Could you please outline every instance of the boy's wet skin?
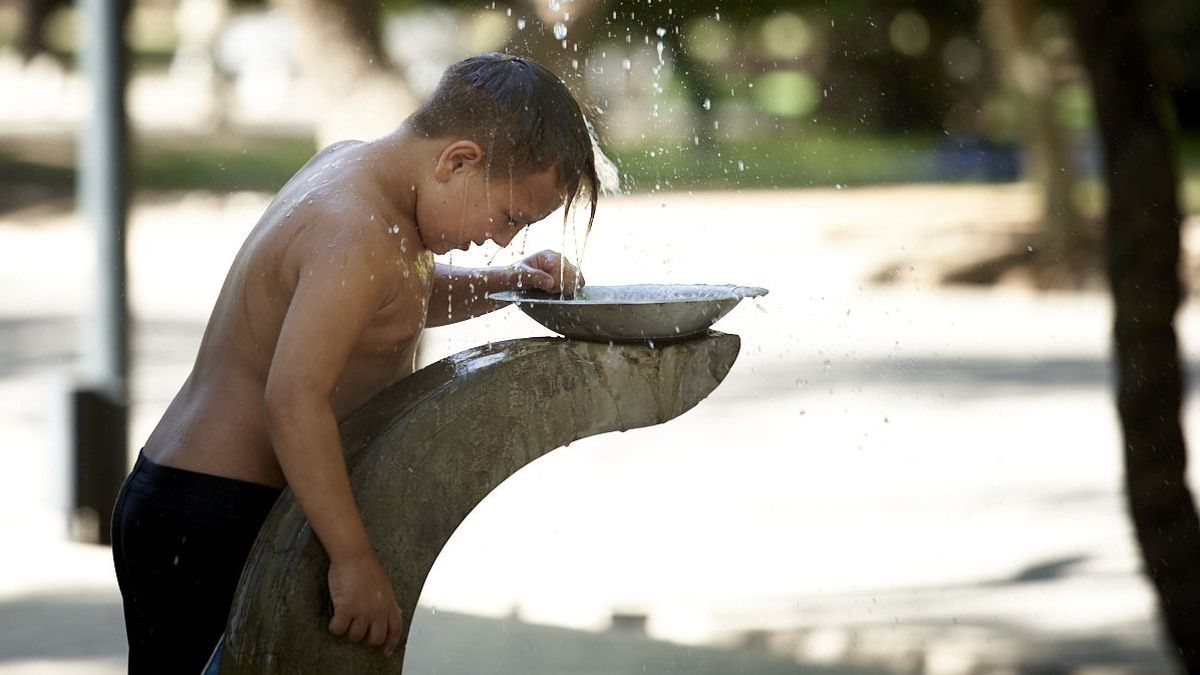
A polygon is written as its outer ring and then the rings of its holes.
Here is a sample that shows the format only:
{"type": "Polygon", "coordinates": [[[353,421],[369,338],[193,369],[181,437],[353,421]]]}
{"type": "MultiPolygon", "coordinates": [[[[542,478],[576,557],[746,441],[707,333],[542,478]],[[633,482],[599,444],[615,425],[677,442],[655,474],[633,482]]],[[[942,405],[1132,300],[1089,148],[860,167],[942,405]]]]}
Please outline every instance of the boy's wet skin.
{"type": "Polygon", "coordinates": [[[465,271],[432,263],[432,255],[491,239],[504,246],[524,227],[556,210],[565,199],[554,168],[513,181],[494,180],[480,146],[469,140],[427,139],[401,129],[372,143],[341,143],[318,154],[289,181],[270,205],[235,258],[202,340],[194,369],[147,442],[143,454],[157,464],[278,487],[287,483],[330,557],[328,581],[334,611],[329,631],[393,652],[400,639],[402,620],[389,579],[372,550],[350,489],[337,426],[343,417],[387,386],[413,372],[416,341],[425,325],[452,323],[496,308],[485,294],[523,284],[556,290],[560,274],[574,282],[576,271],[549,252],[532,255],[512,267],[465,271]]]}
{"type": "MultiPolygon", "coordinates": [[[[320,335],[305,334],[305,324],[283,328],[289,310],[324,314],[306,325],[313,329],[354,313],[347,299],[360,296],[372,305],[363,330],[351,346],[328,397],[333,414],[338,421],[384,388],[413,372],[417,339],[422,329],[460,319],[463,308],[479,315],[494,308],[477,280],[473,298],[464,297],[451,308],[446,284],[435,288],[433,255],[491,240],[505,247],[525,225],[545,217],[563,203],[554,169],[512,182],[492,178],[477,145],[471,142],[418,141],[438,164],[427,180],[407,181],[383,159],[412,140],[402,131],[373,143],[345,142],[329,147],[310,160],[278,193],[235,257],[202,340],[195,367],[145,446],[144,454],[156,463],[280,487],[286,483],[271,443],[264,389],[286,369],[305,370],[305,363],[325,361],[320,335]],[[409,212],[428,224],[418,228],[409,212]],[[277,354],[279,342],[287,352],[277,354]]],[[[540,281],[558,283],[557,275],[545,272],[540,281]]],[[[470,292],[468,279],[458,290],[463,297],[470,292]]]]}
{"type": "Polygon", "coordinates": [[[280,190],[238,252],[216,302],[192,371],[143,448],[114,508],[114,562],[124,604],[132,673],[197,672],[220,636],[246,555],[281,486],[287,485],[329,557],[328,584],[334,612],[327,625],[332,633],[394,652],[404,627],[389,576],[372,549],[349,483],[337,424],[350,412],[413,371],[416,342],[424,327],[460,321],[499,308],[486,294],[521,287],[570,291],[582,280],[573,266],[551,251],[535,253],[508,267],[469,269],[433,264],[433,255],[491,240],[504,247],[526,226],[585,194],[594,216],[598,182],[592,136],[582,109],[558,77],[531,61],[500,54],[484,54],[451,65],[423,105],[396,131],[375,141],[338,143],[315,156],[280,190]]]}

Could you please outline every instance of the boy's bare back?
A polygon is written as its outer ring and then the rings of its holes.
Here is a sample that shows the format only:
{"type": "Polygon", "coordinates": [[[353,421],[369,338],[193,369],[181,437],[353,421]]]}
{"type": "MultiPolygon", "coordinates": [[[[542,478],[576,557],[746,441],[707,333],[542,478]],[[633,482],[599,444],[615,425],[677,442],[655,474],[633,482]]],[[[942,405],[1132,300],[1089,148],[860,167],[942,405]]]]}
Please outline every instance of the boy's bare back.
{"type": "Polygon", "coordinates": [[[287,343],[320,346],[320,335],[302,334],[324,323],[336,323],[336,315],[369,303],[370,318],[346,357],[329,398],[338,420],[381,390],[412,372],[417,340],[424,325],[434,265],[431,252],[419,245],[411,220],[389,201],[366,144],[346,141],[327,148],[307,163],[279,192],[236,255],[208,323],[193,370],[148,441],[143,452],[156,463],[279,487],[285,483],[269,434],[265,394],[272,367],[304,369],[325,356],[315,349],[309,354],[289,353],[283,362],[275,358],[280,339],[298,331],[287,343]],[[284,326],[289,308],[301,287],[315,321],[284,326]],[[347,290],[369,289],[368,298],[347,290]]]}

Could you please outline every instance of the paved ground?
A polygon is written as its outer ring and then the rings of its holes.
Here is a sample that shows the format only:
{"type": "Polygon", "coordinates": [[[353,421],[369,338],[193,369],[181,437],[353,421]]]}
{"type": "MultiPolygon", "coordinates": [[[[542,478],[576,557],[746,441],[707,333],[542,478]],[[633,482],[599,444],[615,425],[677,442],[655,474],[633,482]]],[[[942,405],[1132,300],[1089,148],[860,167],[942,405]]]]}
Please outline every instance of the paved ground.
{"type": "MultiPolygon", "coordinates": [[[[1121,499],[1118,430],[1109,397],[1108,304],[1102,292],[1038,293],[1015,287],[953,291],[935,283],[946,262],[985,252],[1004,236],[1000,225],[1028,217],[1034,202],[1025,188],[963,186],[693,195],[676,194],[614,199],[604,205],[583,259],[591,283],[702,282],[764,285],[772,295],[736,309],[718,328],[743,335],[743,354],[725,384],[696,410],[665,426],[581,441],[536,462],[501,486],[465,523],[440,557],[421,599],[427,607],[504,617],[516,609],[527,620],[581,628],[604,627],[613,611],[647,613],[651,635],[686,642],[749,641],[815,663],[881,662],[939,673],[967,672],[976,666],[1052,662],[1154,672],[1162,668],[1149,589],[1141,577],[1121,499]],[[882,288],[866,281],[882,269],[896,269],[896,283],[882,288]]],[[[0,672],[118,672],[124,655],[115,587],[106,549],[66,543],[62,400],[78,369],[80,337],[86,335],[91,243],[76,215],[44,209],[0,215],[0,479],[0,535],[14,544],[0,560],[0,672]]],[[[264,205],[264,196],[188,194],[139,202],[130,234],[131,298],[136,313],[133,442],[144,438],[188,370],[206,316],[235,248],[264,205]]],[[[430,331],[430,358],[486,341],[543,332],[523,315],[508,310],[467,325],[430,331]]],[[[562,228],[544,223],[524,245],[561,247],[562,228]]],[[[1196,306],[1189,306],[1178,322],[1186,344],[1200,344],[1196,306]]],[[[1200,415],[1191,404],[1186,421],[1191,438],[1200,438],[1200,415]]],[[[452,259],[465,265],[492,257],[487,249],[452,259]]]]}

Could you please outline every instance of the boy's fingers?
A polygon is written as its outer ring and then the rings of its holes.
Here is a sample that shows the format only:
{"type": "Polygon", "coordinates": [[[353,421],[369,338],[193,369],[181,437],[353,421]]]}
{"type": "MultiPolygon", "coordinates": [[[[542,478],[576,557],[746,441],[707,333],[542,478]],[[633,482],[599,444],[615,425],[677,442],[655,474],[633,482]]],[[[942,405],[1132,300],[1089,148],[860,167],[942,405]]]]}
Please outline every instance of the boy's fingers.
{"type": "Polygon", "coordinates": [[[386,655],[391,656],[399,645],[402,633],[402,625],[403,617],[398,607],[394,607],[388,622],[387,638],[384,649],[386,655]]]}
{"type": "Polygon", "coordinates": [[[369,625],[367,621],[360,617],[356,617],[351,623],[349,629],[346,634],[347,639],[353,642],[361,642],[366,635],[369,625]]]}
{"type": "Polygon", "coordinates": [[[388,635],[388,631],[387,620],[375,621],[370,624],[366,637],[366,644],[373,647],[377,647],[383,645],[388,635]]]}
{"type": "Polygon", "coordinates": [[[556,284],[556,277],[546,271],[533,268],[530,268],[525,275],[528,284],[538,289],[545,291],[552,291],[556,284]]]}
{"type": "Polygon", "coordinates": [[[582,275],[576,270],[571,270],[570,274],[565,275],[565,280],[567,285],[570,290],[574,290],[585,286],[585,281],[582,275]]]}
{"type": "Polygon", "coordinates": [[[328,628],[331,633],[335,635],[342,636],[346,634],[350,624],[350,620],[346,618],[344,612],[337,612],[336,609],[334,615],[329,623],[328,628]]]}

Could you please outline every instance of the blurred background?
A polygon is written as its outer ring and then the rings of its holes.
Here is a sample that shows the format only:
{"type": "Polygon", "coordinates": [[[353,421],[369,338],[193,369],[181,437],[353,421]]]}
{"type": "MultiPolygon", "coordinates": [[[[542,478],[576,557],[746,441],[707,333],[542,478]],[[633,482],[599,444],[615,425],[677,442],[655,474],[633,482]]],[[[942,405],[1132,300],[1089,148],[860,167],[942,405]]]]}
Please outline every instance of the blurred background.
{"type": "MultiPolygon", "coordinates": [[[[228,264],[276,189],[316,151],[336,139],[377,137],[397,126],[432,89],[445,66],[474,53],[496,50],[526,54],[556,69],[590,107],[606,150],[621,170],[622,191],[603,197],[591,236],[552,215],[506,252],[487,246],[445,257],[453,265],[504,264],[547,246],[581,259],[590,283],[733,283],[771,288],[717,325],[743,337],[742,355],[726,382],[693,412],[660,427],[586,439],[534,462],[486,499],[451,540],[431,574],[409,640],[406,673],[1175,673],[1176,669],[1126,511],[1102,246],[1106,197],[1096,111],[1068,13],[1061,3],[1031,0],[715,2],[711,0],[347,1],[323,0],[129,0],[124,4],[130,161],[127,240],[130,359],[128,457],[132,458],[187,374],[228,264]]],[[[69,393],[84,378],[98,315],[93,288],[106,260],[76,190],[93,98],[82,70],[88,15],[70,1],[7,0],[0,8],[0,532],[0,672],[124,672],[126,646],[109,549],[86,541],[98,526],[73,510],[69,393]]],[[[1163,0],[1144,8],[1147,63],[1172,104],[1185,280],[1200,279],[1200,52],[1200,7],[1185,0],[1163,0]]],[[[484,342],[547,333],[513,309],[426,333],[422,359],[427,362],[484,342]]],[[[1188,300],[1177,320],[1188,380],[1196,381],[1197,305],[1188,300]]],[[[1200,413],[1189,403],[1182,424],[1197,439],[1200,413]]]]}

